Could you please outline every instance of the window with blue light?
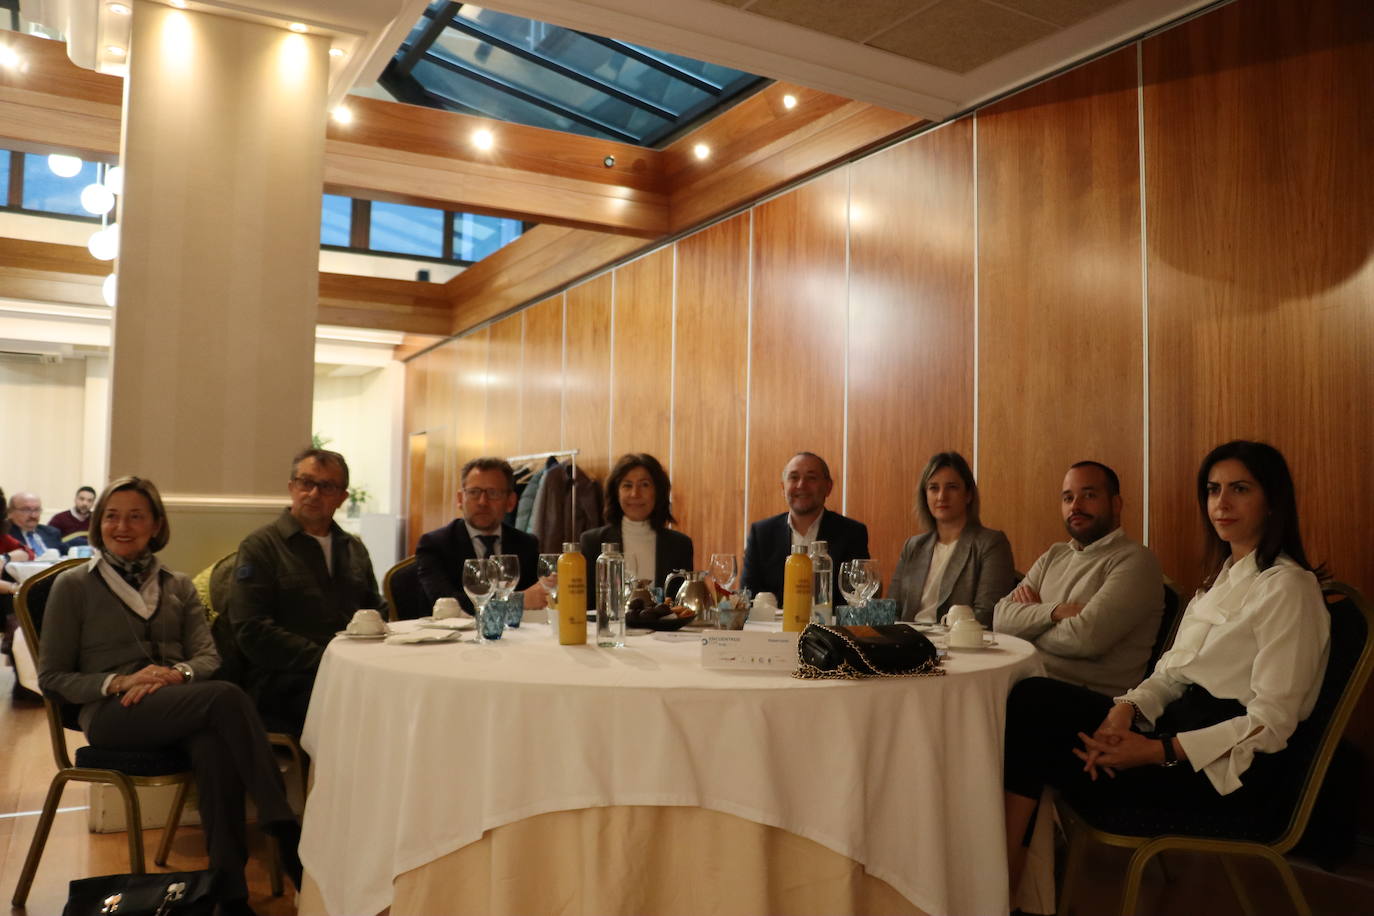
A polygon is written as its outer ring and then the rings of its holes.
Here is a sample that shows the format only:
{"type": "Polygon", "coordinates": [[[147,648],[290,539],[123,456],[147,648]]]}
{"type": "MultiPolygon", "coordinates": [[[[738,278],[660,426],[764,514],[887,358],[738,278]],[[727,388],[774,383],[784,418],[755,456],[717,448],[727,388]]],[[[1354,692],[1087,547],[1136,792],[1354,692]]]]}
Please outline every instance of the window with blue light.
{"type": "Polygon", "coordinates": [[[0,205],[2,205],[8,200],[8,192],[10,177],[12,153],[4,150],[0,150],[0,205]]]}
{"type": "Polygon", "coordinates": [[[325,194],[323,198],[320,240],[321,245],[347,247],[351,244],[352,199],[344,196],[325,194]]]}
{"type": "Polygon", "coordinates": [[[81,206],[80,195],[83,188],[98,181],[98,164],[93,162],[83,162],[81,169],[74,177],[64,178],[57,175],[49,168],[47,155],[25,154],[22,204],[23,209],[74,216],[91,217],[92,215],[81,206]]]}
{"type": "Polygon", "coordinates": [[[523,231],[523,223],[518,220],[464,213],[454,213],[453,249],[454,259],[475,262],[483,259],[518,238],[523,231]]]}
{"type": "Polygon", "coordinates": [[[370,237],[369,246],[372,250],[437,258],[444,256],[444,211],[410,205],[374,201],[371,205],[370,237]]]}

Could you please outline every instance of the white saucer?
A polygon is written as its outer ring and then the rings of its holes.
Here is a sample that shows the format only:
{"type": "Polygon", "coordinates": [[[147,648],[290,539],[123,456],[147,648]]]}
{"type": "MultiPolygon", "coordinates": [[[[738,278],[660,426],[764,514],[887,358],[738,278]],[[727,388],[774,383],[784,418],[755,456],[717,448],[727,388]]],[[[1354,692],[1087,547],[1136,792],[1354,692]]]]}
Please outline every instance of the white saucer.
{"type": "Polygon", "coordinates": [[[389,634],[385,632],[378,634],[354,634],[344,630],[335,632],[336,637],[341,637],[350,639],[367,640],[378,640],[383,639],[389,634]]]}
{"type": "Polygon", "coordinates": [[[998,643],[983,641],[979,646],[958,646],[951,643],[947,644],[949,649],[961,651],[979,651],[998,647],[998,643]]]}

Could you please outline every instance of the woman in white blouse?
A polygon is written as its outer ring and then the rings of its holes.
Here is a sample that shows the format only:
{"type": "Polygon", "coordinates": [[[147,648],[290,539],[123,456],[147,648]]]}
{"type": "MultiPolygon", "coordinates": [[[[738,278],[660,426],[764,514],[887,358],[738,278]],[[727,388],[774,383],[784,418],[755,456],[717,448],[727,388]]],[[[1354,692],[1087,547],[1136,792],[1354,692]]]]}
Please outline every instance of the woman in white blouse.
{"type": "Polygon", "coordinates": [[[1265,812],[1287,819],[1280,800],[1291,797],[1305,760],[1297,753],[1282,754],[1299,723],[1311,713],[1320,689],[1328,652],[1329,616],[1302,545],[1292,479],[1282,453],[1263,442],[1233,441],[1217,447],[1204,459],[1197,478],[1197,496],[1207,536],[1204,584],[1184,612],[1173,646],[1143,683],[1114,700],[1062,682],[1037,677],[1019,683],[1009,698],[1004,768],[1008,857],[1012,889],[1017,886],[1025,855],[1024,842],[1043,786],[1054,785],[1077,808],[1117,831],[1131,833],[1132,811],[1147,812],[1155,825],[1178,811],[1180,824],[1208,811],[1245,817],[1261,832],[1270,829],[1265,812]]]}
{"type": "Polygon", "coordinates": [[[965,459],[955,451],[934,454],[921,474],[915,507],[926,531],[907,539],[893,576],[889,596],[897,601],[902,621],[938,622],[952,605],[971,605],[979,622],[991,628],[994,605],[1015,587],[1012,550],[1003,532],[982,527],[979,516],[980,503],[977,485],[965,459]]]}
{"type": "Polygon", "coordinates": [[[605,499],[605,517],[610,524],[584,532],[580,539],[580,549],[586,558],[589,579],[588,600],[589,609],[594,608],[596,592],[595,564],[604,543],[620,543],[628,568],[634,568],[636,578],[651,579],[653,585],[661,587],[667,575],[677,570],[694,568],[694,547],[690,536],[666,526],[677,523],[671,512],[671,483],[660,462],[648,453],[629,453],[618,459],[607,479],[605,499]]]}

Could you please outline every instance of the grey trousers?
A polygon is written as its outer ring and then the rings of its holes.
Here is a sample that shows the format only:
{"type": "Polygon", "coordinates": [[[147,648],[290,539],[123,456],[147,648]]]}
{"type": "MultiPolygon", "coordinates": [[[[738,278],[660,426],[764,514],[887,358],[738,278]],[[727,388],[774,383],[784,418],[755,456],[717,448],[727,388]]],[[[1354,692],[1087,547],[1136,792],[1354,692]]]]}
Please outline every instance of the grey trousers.
{"type": "Polygon", "coordinates": [[[263,825],[296,821],[285,795],[280,773],[252,700],[236,685],[225,681],[208,681],[162,688],[131,707],[121,707],[118,696],[102,700],[87,728],[87,737],[93,745],[118,749],[139,749],[179,745],[191,759],[211,869],[221,869],[223,895],[229,899],[247,897],[244,869],[247,859],[244,792],[253,798],[263,825]]]}

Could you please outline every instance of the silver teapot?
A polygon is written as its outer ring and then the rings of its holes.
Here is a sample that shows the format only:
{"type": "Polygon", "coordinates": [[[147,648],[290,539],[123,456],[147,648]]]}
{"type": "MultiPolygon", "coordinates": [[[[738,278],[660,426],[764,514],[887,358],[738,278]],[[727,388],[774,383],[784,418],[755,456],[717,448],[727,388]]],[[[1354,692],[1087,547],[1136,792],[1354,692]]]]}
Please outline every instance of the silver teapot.
{"type": "Polygon", "coordinates": [[[675,570],[664,579],[664,592],[673,598],[674,603],[695,612],[695,617],[689,625],[696,627],[716,625],[717,609],[711,589],[707,582],[708,571],[675,570]],[[683,580],[675,593],[671,587],[674,579],[683,580]]]}

